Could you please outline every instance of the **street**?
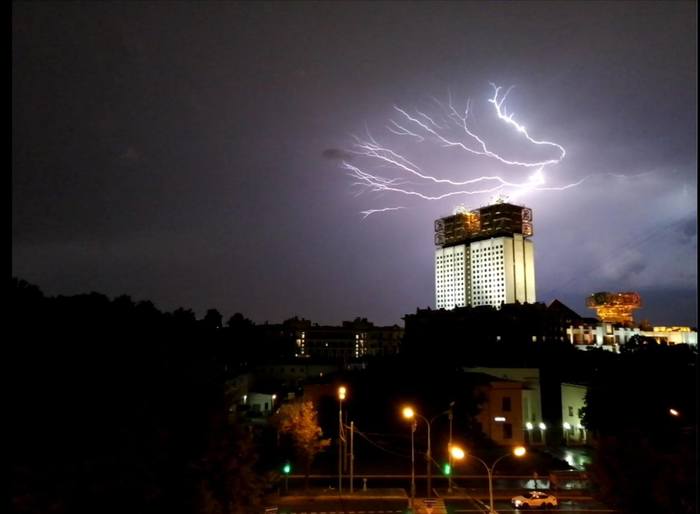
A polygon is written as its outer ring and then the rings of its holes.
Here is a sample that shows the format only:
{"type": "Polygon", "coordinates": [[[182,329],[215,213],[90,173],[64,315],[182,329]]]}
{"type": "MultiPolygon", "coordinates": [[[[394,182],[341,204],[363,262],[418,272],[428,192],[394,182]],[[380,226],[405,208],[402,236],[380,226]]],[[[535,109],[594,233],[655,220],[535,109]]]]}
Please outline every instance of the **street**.
{"type": "Polygon", "coordinates": [[[298,497],[291,499],[286,499],[278,507],[278,514],[342,514],[360,513],[367,514],[396,514],[405,513],[408,509],[407,499],[384,499],[376,498],[347,500],[347,499],[324,499],[302,498],[298,497]]]}
{"type": "MultiPolygon", "coordinates": [[[[581,498],[576,500],[562,500],[559,507],[549,510],[561,514],[567,514],[574,513],[578,514],[591,513],[616,513],[616,510],[609,508],[593,499],[581,498]]],[[[473,500],[465,499],[459,500],[445,500],[446,512],[449,514],[486,512],[488,509],[473,500]]],[[[500,514],[521,514],[538,512],[542,512],[542,509],[514,509],[508,500],[496,500],[494,503],[494,509],[500,514]]]]}
{"type": "MultiPolygon", "coordinates": [[[[407,498],[382,498],[378,497],[349,499],[345,497],[341,498],[323,497],[318,498],[295,496],[280,499],[277,505],[279,514],[401,514],[409,512],[407,498]]],[[[579,497],[581,498],[560,500],[560,506],[552,510],[560,514],[613,513],[618,512],[589,497],[579,497]]],[[[470,513],[484,513],[488,511],[487,501],[481,501],[473,498],[463,497],[461,498],[443,499],[447,514],[470,513]]],[[[514,509],[508,499],[501,498],[494,501],[494,509],[500,514],[521,514],[537,512],[542,512],[542,509],[514,509]]]]}

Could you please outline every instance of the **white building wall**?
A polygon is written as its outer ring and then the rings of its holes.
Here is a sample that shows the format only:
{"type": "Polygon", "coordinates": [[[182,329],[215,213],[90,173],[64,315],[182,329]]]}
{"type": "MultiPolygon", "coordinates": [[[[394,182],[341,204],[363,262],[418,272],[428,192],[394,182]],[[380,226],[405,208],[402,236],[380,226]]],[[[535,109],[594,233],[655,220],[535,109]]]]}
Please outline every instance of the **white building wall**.
{"type": "Polygon", "coordinates": [[[536,303],[536,286],[535,277],[534,254],[534,246],[532,241],[528,239],[524,239],[524,256],[525,278],[526,291],[525,292],[525,301],[528,303],[536,303]]]}
{"type": "Polygon", "coordinates": [[[471,305],[475,306],[482,305],[490,305],[498,307],[507,301],[505,269],[505,238],[494,238],[485,240],[470,243],[471,263],[471,274],[470,278],[472,294],[472,300],[471,305]]]}
{"type": "Polygon", "coordinates": [[[646,331],[640,333],[643,335],[665,340],[670,344],[682,344],[697,345],[697,332],[688,327],[671,327],[655,326],[651,332],[646,331]]]}
{"type": "Polygon", "coordinates": [[[587,435],[586,430],[582,423],[581,416],[581,410],[585,405],[585,396],[588,389],[584,386],[575,384],[561,383],[562,428],[565,440],[567,444],[583,444],[587,442],[587,435]]]}
{"type": "Polygon", "coordinates": [[[501,237],[471,242],[469,245],[459,245],[435,249],[435,283],[436,307],[448,309],[469,305],[473,306],[490,305],[498,308],[503,303],[525,302],[532,303],[536,302],[535,287],[534,254],[533,243],[517,233],[512,237],[501,237]]]}
{"type": "Polygon", "coordinates": [[[512,263],[514,262],[514,245],[509,241],[504,241],[504,270],[506,289],[506,299],[505,303],[514,303],[516,299],[515,276],[515,269],[512,263]]]}
{"type": "Polygon", "coordinates": [[[526,301],[525,276],[525,269],[524,262],[525,258],[524,253],[523,237],[519,234],[514,234],[514,236],[511,240],[511,244],[513,245],[513,261],[507,264],[513,266],[514,272],[515,300],[522,302],[526,301]]]}
{"type": "Polygon", "coordinates": [[[465,245],[459,245],[436,249],[435,258],[436,307],[450,309],[467,305],[471,300],[470,294],[471,290],[468,278],[470,271],[470,254],[469,247],[465,245]]]}

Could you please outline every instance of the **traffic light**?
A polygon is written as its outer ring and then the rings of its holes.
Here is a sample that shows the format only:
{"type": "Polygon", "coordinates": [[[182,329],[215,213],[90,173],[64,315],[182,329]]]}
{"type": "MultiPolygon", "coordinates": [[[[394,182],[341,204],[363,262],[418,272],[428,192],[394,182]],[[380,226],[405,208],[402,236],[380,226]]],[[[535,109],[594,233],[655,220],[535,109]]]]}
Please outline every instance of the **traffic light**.
{"type": "Polygon", "coordinates": [[[287,462],[283,465],[282,470],[282,471],[285,475],[289,475],[291,471],[292,468],[290,463],[288,462],[287,462]]]}
{"type": "Polygon", "coordinates": [[[451,475],[452,469],[450,464],[449,463],[445,463],[443,466],[443,473],[446,477],[447,476],[451,475]]]}

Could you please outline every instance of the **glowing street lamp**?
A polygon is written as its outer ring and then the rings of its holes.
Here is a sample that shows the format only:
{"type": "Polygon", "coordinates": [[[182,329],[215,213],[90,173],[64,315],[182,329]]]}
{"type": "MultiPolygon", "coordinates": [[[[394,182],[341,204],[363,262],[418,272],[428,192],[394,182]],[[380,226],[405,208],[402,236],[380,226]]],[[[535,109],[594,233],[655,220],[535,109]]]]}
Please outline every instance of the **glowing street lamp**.
{"type": "Polygon", "coordinates": [[[411,486],[410,509],[413,512],[415,501],[415,458],[414,435],[416,428],[416,422],[413,409],[409,407],[404,407],[402,411],[403,418],[412,420],[411,429],[411,486]]]}
{"type": "MultiPolygon", "coordinates": [[[[473,455],[469,455],[473,458],[477,460],[486,468],[488,477],[489,487],[489,514],[495,514],[493,503],[493,475],[494,469],[497,463],[504,458],[512,455],[516,457],[523,457],[527,452],[526,448],[522,446],[517,446],[510,452],[501,456],[494,461],[490,467],[481,459],[473,455]]],[[[457,446],[452,446],[450,449],[450,453],[454,459],[461,460],[465,458],[466,452],[461,448],[457,446]]]]}
{"type": "Polygon", "coordinates": [[[432,459],[431,454],[431,423],[428,419],[414,411],[412,408],[407,406],[402,411],[404,419],[414,419],[414,426],[413,430],[415,431],[416,418],[419,418],[426,422],[427,430],[427,450],[426,454],[427,466],[427,497],[431,498],[432,459]]]}
{"type": "Polygon", "coordinates": [[[567,445],[569,444],[570,434],[571,429],[572,427],[570,423],[564,421],[563,425],[565,440],[567,445]]]}
{"type": "Polygon", "coordinates": [[[338,388],[339,410],[339,424],[338,447],[338,491],[340,495],[342,492],[342,443],[344,439],[343,431],[342,416],[342,402],[346,397],[347,390],[345,386],[341,386],[338,388]]]}
{"type": "Polygon", "coordinates": [[[541,422],[538,425],[539,430],[540,428],[540,433],[543,444],[546,446],[546,432],[545,432],[547,427],[546,427],[545,423],[541,422]]]}
{"type": "Polygon", "coordinates": [[[465,458],[465,453],[463,449],[459,447],[453,445],[450,449],[450,453],[453,458],[457,460],[461,460],[465,458]]]}

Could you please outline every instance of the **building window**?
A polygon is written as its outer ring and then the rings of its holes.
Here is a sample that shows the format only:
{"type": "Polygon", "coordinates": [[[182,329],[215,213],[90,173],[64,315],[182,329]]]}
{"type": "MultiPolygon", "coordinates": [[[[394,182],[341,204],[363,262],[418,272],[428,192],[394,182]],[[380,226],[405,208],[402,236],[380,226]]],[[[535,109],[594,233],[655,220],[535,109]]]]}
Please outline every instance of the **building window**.
{"type": "Polygon", "coordinates": [[[503,439],[512,439],[513,436],[512,431],[512,424],[508,423],[505,423],[501,426],[503,426],[503,439]]]}
{"type": "Polygon", "coordinates": [[[568,409],[568,413],[569,417],[573,417],[574,415],[573,411],[573,407],[571,406],[569,406],[568,409]]]}
{"type": "Polygon", "coordinates": [[[502,400],[502,411],[506,412],[510,412],[511,410],[511,398],[509,397],[503,397],[502,400]]]}

